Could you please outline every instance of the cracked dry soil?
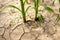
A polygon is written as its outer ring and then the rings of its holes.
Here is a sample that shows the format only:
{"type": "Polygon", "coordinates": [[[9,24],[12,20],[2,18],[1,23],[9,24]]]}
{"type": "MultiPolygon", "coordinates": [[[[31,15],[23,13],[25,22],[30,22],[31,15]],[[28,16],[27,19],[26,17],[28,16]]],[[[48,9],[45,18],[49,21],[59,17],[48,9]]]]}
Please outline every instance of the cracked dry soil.
{"type": "MultiPolygon", "coordinates": [[[[34,22],[31,22],[24,24],[22,20],[22,16],[21,13],[20,13],[16,10],[12,8],[5,9],[3,12],[0,12],[0,40],[60,40],[60,23],[56,23],[56,21],[55,21],[57,17],[57,15],[51,16],[53,15],[48,12],[44,10],[42,9],[44,8],[39,7],[39,9],[42,8],[40,9],[44,11],[42,12],[38,12],[41,13],[43,15],[44,19],[44,23],[35,22],[34,20],[35,14],[34,16],[34,11],[31,7],[31,9],[29,9],[29,12],[28,10],[26,17],[27,15],[27,20],[31,20],[34,22]]],[[[0,10],[3,6],[11,4],[18,6],[16,7],[20,7],[19,0],[0,0],[0,10]]],[[[59,6],[60,8],[60,5],[58,1],[56,0],[55,1],[57,2],[55,2],[53,7],[52,2],[54,0],[50,1],[52,0],[45,0],[45,4],[46,4],[53,8],[56,13],[59,14],[58,9],[59,6]]],[[[33,6],[33,2],[28,1],[28,5],[27,3],[25,7],[27,7],[29,5],[33,6]],[[30,5],[30,3],[31,3],[31,4],[30,5]]],[[[32,1],[33,0],[31,0],[31,1],[32,1]]]]}

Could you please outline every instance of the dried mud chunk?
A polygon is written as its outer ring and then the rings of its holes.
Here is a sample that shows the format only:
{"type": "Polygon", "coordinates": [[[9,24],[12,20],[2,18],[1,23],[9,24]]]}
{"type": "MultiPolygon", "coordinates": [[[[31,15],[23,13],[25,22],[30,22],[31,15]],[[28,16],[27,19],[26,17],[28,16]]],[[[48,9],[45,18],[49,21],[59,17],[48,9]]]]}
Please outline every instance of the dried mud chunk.
{"type": "Polygon", "coordinates": [[[35,40],[35,37],[30,33],[25,33],[21,39],[22,40],[35,40]]]}
{"type": "Polygon", "coordinates": [[[54,39],[50,37],[46,37],[49,35],[45,34],[41,34],[43,35],[39,35],[38,40],[52,40],[54,39]]]}
{"type": "Polygon", "coordinates": [[[0,35],[3,35],[4,31],[4,28],[0,28],[0,35]]]}
{"type": "Polygon", "coordinates": [[[1,35],[0,37],[0,40],[5,40],[4,37],[3,39],[1,35]]]}
{"type": "Polygon", "coordinates": [[[10,31],[9,29],[6,29],[3,36],[6,40],[10,40],[10,33],[9,35],[10,31]]]}
{"type": "Polygon", "coordinates": [[[10,36],[11,38],[11,40],[19,40],[22,34],[24,33],[23,30],[22,26],[21,25],[18,27],[15,28],[17,29],[14,29],[10,36]]]}
{"type": "Polygon", "coordinates": [[[49,27],[45,27],[45,32],[51,35],[55,34],[57,30],[55,26],[47,26],[49,27]]]}

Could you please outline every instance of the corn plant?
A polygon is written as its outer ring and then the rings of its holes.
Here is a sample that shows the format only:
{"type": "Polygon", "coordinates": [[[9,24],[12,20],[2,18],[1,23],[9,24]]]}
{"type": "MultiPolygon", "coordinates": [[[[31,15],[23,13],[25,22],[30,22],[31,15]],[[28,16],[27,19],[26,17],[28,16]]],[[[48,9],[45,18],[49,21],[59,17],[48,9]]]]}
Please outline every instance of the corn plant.
{"type": "Polygon", "coordinates": [[[38,6],[38,0],[34,0],[34,4],[35,14],[35,21],[39,20],[37,21],[42,22],[43,19],[41,14],[38,14],[38,8],[39,4],[38,6]]]}
{"type": "MultiPolygon", "coordinates": [[[[41,14],[38,14],[38,9],[39,5],[38,4],[38,0],[34,0],[34,4],[35,14],[35,22],[37,20],[41,22],[42,22],[43,18],[41,14]]],[[[54,13],[54,10],[46,5],[44,4],[44,0],[41,1],[43,2],[41,6],[45,8],[44,9],[51,13],[54,13]]]]}
{"type": "Polygon", "coordinates": [[[46,5],[43,6],[45,9],[46,10],[51,13],[55,13],[53,9],[50,7],[46,5]]]}
{"type": "MultiPolygon", "coordinates": [[[[42,0],[42,5],[40,6],[44,7],[44,9],[51,13],[54,13],[54,10],[45,4],[44,5],[44,0],[42,0]]],[[[53,2],[54,5],[55,0],[53,2]]]]}
{"type": "Polygon", "coordinates": [[[11,7],[16,9],[20,12],[22,13],[23,18],[23,22],[26,23],[26,14],[28,10],[31,6],[30,7],[29,5],[25,11],[24,5],[25,7],[26,0],[20,0],[21,8],[21,9],[13,5],[8,5],[3,8],[4,9],[8,7],[11,7]]]}
{"type": "Polygon", "coordinates": [[[41,22],[43,22],[43,16],[41,14],[38,14],[37,18],[38,16],[38,21],[41,22]]]}
{"type": "Polygon", "coordinates": [[[35,12],[35,21],[37,19],[38,9],[38,0],[34,0],[34,4],[35,12]]]}

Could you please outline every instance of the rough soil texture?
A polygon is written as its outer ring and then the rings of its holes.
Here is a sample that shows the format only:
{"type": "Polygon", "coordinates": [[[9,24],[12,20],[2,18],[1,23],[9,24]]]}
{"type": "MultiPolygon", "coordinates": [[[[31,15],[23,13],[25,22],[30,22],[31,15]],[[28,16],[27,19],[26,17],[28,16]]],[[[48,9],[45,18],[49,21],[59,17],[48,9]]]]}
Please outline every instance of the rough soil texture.
{"type": "MultiPolygon", "coordinates": [[[[28,11],[26,16],[27,16],[27,20],[32,20],[33,22],[29,22],[25,24],[23,22],[21,13],[19,13],[20,12],[12,8],[5,9],[4,11],[0,12],[0,40],[60,40],[60,22],[59,22],[57,24],[56,19],[58,15],[57,14],[59,14],[58,9],[60,7],[60,4],[59,4],[58,0],[55,0],[55,2],[53,6],[52,3],[54,0],[45,0],[45,2],[43,2],[52,8],[53,8],[56,13],[56,15],[53,15],[53,13],[52,14],[48,12],[46,10],[45,11],[43,7],[39,7],[39,12],[41,8],[41,10],[44,10],[38,13],[41,13],[43,15],[43,18],[44,18],[44,23],[35,22],[34,20],[35,15],[34,15],[35,13],[34,13],[34,9],[30,8],[29,11],[28,11]],[[53,15],[53,16],[52,15],[53,15]]],[[[1,8],[6,5],[8,5],[11,4],[14,5],[20,8],[20,3],[19,3],[19,0],[0,0],[0,11],[1,11],[1,8]]],[[[25,5],[25,9],[27,6],[29,6],[29,5],[33,6],[33,2],[28,1],[28,3],[31,3],[31,4],[27,4],[25,5]]]]}

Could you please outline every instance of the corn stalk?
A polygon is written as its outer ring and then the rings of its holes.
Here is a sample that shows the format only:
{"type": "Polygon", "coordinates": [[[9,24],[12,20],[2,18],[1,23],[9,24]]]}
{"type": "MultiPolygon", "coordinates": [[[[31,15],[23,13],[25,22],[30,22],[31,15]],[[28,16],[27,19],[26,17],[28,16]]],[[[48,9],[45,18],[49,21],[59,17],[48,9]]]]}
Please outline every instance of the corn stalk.
{"type": "Polygon", "coordinates": [[[9,8],[8,7],[17,9],[18,11],[22,13],[23,18],[23,22],[26,23],[26,14],[28,10],[31,6],[28,6],[25,11],[24,5],[25,7],[26,0],[20,0],[21,8],[21,9],[13,5],[8,5],[3,7],[2,10],[2,12],[5,8],[9,8]]]}

